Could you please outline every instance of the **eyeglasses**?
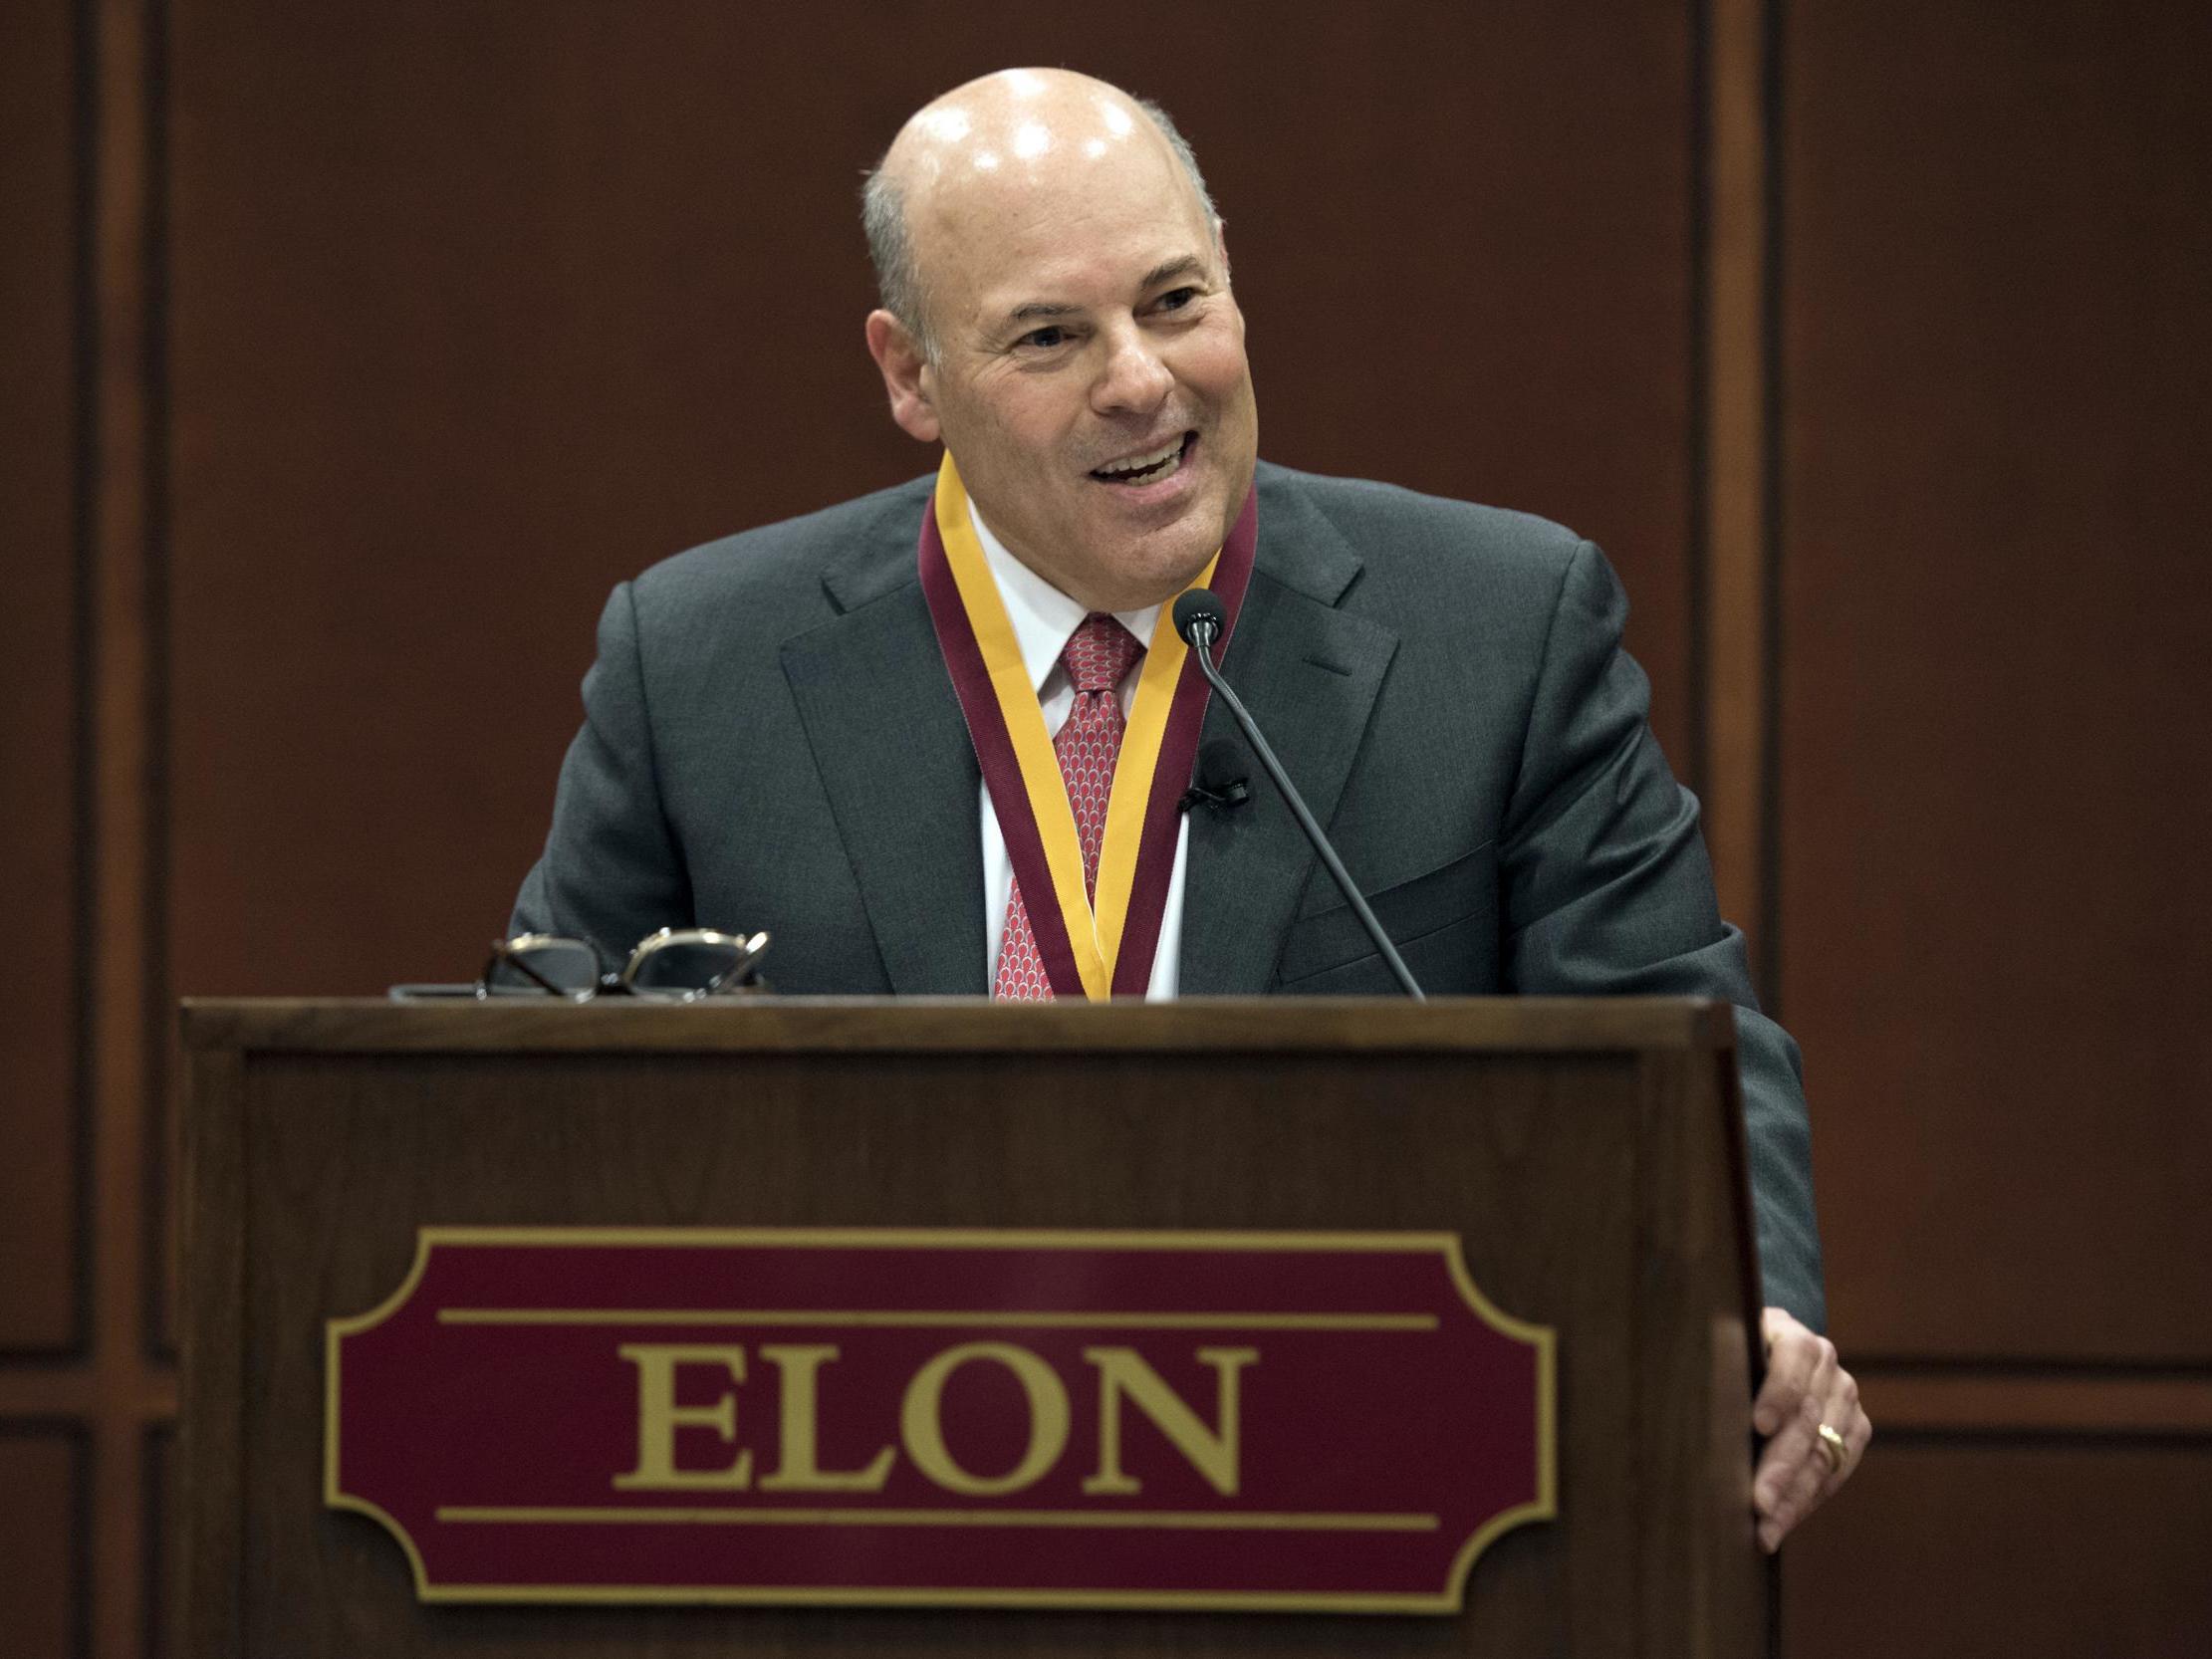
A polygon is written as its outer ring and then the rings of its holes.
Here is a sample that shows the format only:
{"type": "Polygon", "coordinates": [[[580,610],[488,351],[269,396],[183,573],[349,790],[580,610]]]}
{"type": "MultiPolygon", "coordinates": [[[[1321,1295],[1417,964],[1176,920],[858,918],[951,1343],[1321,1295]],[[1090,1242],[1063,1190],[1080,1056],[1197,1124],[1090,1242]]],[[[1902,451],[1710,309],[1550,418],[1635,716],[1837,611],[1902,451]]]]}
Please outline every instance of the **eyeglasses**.
{"type": "Polygon", "coordinates": [[[765,930],[746,937],[703,928],[678,930],[663,928],[638,943],[620,972],[608,971],[595,945],[588,940],[534,932],[495,942],[474,993],[479,999],[512,995],[552,995],[579,1003],[610,993],[683,1004],[762,987],[755,970],[771,939],[765,930]]]}

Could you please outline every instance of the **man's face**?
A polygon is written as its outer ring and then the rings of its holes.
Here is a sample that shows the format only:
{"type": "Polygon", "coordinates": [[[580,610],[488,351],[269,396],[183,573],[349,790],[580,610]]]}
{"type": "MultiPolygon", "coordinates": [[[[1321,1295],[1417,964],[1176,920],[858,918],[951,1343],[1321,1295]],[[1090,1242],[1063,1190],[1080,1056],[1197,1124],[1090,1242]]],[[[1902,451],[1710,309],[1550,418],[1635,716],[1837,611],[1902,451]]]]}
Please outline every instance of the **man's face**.
{"type": "Polygon", "coordinates": [[[1240,317],[1215,229],[1173,157],[1145,123],[1111,143],[1063,132],[1041,157],[976,164],[990,150],[959,153],[908,211],[938,356],[918,370],[922,423],[900,420],[916,436],[942,436],[983,519],[1024,563],[1092,609],[1130,609],[1169,598],[1196,579],[1238,515],[1253,481],[1257,420],[1240,317]]]}

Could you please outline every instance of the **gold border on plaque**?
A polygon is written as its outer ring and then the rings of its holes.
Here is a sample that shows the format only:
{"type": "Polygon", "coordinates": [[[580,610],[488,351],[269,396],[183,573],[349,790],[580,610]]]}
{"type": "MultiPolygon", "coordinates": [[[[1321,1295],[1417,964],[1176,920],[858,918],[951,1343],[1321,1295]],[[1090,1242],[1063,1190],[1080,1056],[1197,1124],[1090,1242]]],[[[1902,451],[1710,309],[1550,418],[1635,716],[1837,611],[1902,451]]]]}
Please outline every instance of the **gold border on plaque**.
{"type": "Polygon", "coordinates": [[[375,1327],[395,1314],[410,1300],[426,1272],[437,1229],[418,1228],[414,1258],[397,1288],[380,1304],[359,1315],[331,1318],[326,1322],[325,1370],[324,1497],[327,1508],[357,1512],[386,1531],[398,1542],[410,1569],[418,1601],[435,1598],[419,1549],[401,1523],[377,1505],[339,1490],[340,1444],[341,1346],[344,1337],[375,1327]]]}
{"type": "MultiPolygon", "coordinates": [[[[1446,1232],[1330,1232],[1030,1229],[525,1227],[436,1226],[417,1228],[415,1257],[399,1286],[372,1309],[326,1321],[324,1500],[328,1508],[358,1512],[388,1532],[402,1548],[420,1602],[973,1607],[1085,1610],[1300,1611],[1449,1614],[1462,1610],[1468,1576],[1489,1545],[1511,1529],[1557,1516],[1556,1413],[1556,1329],[1508,1315],[1485,1296],[1466,1269],[1460,1235],[1446,1232]],[[647,1248],[700,1247],[1205,1250],[1213,1252],[1438,1254],[1454,1289],[1477,1319],[1496,1332],[1536,1350],[1537,1493],[1531,1502],[1498,1513],[1468,1537],[1437,1593],[952,1589],[903,1587],[430,1584],[419,1548],[398,1521],[377,1505],[339,1490],[342,1339],[379,1326],[409,1303],[438,1244],[534,1247],[581,1245],[647,1248]]],[[[1224,1514],[1208,1528],[1391,1531],[1432,1530],[1436,1518],[1410,1515],[1301,1516],[1224,1514]]],[[[1219,1322],[1265,1318],[1276,1328],[1441,1328],[1434,1314],[1223,1314],[1219,1322]]],[[[642,1312],[647,1323],[689,1310],[550,1309],[439,1309],[465,1314],[458,1322],[623,1322],[642,1312]]],[[[974,1322],[1150,1322],[1165,1315],[976,1309],[974,1322]]],[[[440,1506],[439,1518],[564,1521],[569,1513],[440,1506]]],[[[788,1318],[791,1310],[704,1311],[697,1321],[788,1318]]],[[[1056,1519],[1052,1525],[1124,1527],[1128,1521],[1056,1519]]],[[[954,1320],[959,1314],[894,1310],[908,1319],[954,1320]]],[[[870,1525],[863,1512],[839,1512],[838,1525],[870,1525]]],[[[684,1515],[726,1520],[710,1510],[655,1515],[655,1524],[684,1515]]],[[[947,1519],[938,1525],[986,1525],[947,1519]]]]}

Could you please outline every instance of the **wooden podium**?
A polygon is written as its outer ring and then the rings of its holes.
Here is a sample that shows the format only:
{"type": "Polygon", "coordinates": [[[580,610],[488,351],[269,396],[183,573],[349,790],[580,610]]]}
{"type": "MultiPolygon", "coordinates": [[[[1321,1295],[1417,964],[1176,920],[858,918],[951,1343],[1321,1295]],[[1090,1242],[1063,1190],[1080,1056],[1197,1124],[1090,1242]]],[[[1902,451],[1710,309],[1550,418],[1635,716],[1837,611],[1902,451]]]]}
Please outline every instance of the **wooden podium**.
{"type": "Polygon", "coordinates": [[[1756,1279],[1729,1009],[1682,1001],[1231,1001],[1096,1007],[766,999],[722,1006],[203,1002],[186,1005],[184,1330],[177,1652],[201,1659],[776,1655],[1112,1656],[1438,1655],[1748,1655],[1766,1652],[1770,1582],[1748,1512],[1756,1279]],[[324,1503],[325,1324],[382,1304],[409,1275],[420,1227],[1167,1230],[1457,1234],[1471,1279],[1497,1307],[1556,1331],[1557,1517],[1501,1535],[1466,1578],[1464,1610],[1439,1616],[1287,1612],[423,1604],[392,1537],[324,1503]]]}

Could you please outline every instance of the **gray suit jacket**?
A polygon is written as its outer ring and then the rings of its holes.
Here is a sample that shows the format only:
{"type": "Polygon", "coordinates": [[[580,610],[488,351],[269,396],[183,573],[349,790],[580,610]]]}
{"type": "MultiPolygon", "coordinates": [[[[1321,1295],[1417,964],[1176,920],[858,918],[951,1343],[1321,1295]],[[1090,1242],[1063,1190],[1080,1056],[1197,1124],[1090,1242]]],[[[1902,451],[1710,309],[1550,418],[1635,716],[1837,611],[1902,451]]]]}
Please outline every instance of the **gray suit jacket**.
{"type": "MultiPolygon", "coordinates": [[[[1261,465],[1257,565],[1224,666],[1426,991],[1432,994],[1703,995],[1735,1002],[1765,1296],[1818,1328],[1824,1316],[1806,1115],[1794,1043],[1756,1010],[1740,936],[1719,917],[1694,798],[1676,784],[1647,728],[1648,683],[1619,646],[1626,601],[1598,549],[1537,518],[1261,465]]],[[[581,934],[614,955],[662,924],[773,930],[769,975],[786,994],[986,993],[977,766],[917,582],[914,541],[932,480],[925,479],[684,553],[615,590],[600,622],[600,656],[583,685],[587,720],[564,765],[549,842],[516,901],[514,929],[581,934]]],[[[1387,972],[1217,705],[1202,728],[1199,779],[1253,778],[1252,801],[1233,812],[1192,814],[1180,969],[1182,994],[1392,994],[1387,972]]]]}

